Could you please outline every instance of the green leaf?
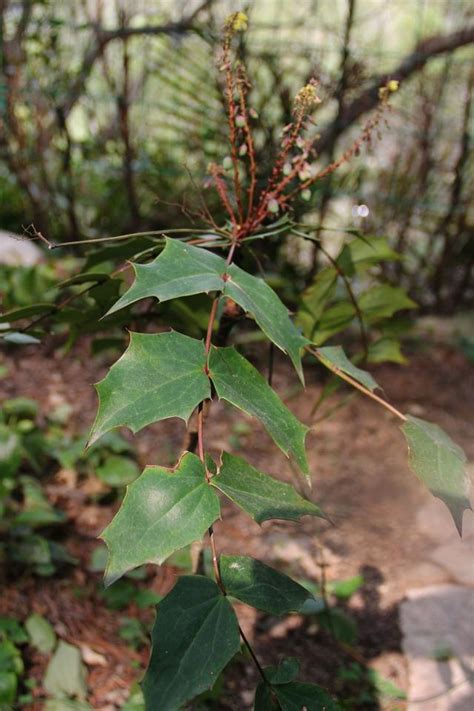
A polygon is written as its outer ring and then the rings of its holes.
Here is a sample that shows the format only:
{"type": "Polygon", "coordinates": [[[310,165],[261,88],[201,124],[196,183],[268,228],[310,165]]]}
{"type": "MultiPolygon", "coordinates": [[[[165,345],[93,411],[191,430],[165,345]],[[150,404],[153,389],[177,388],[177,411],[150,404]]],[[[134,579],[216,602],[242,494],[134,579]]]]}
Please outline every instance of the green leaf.
{"type": "Polygon", "coordinates": [[[187,452],[180,461],[176,469],[172,470],[157,466],[147,467],[139,478],[129,486],[120,510],[101,536],[109,548],[109,560],[105,577],[106,586],[111,584],[129,570],[148,562],[160,564],[175,551],[200,538],[209,527],[219,516],[220,510],[218,497],[206,480],[204,467],[196,455],[187,452]]]}
{"type": "Polygon", "coordinates": [[[372,391],[380,387],[374,379],[371,374],[357,367],[348,359],[341,346],[328,347],[318,348],[316,352],[321,362],[332,370],[331,366],[335,366],[339,370],[355,379],[369,390],[372,391]]]}
{"type": "Polygon", "coordinates": [[[338,711],[340,707],[325,690],[318,686],[309,683],[295,682],[275,686],[274,690],[282,711],[301,711],[302,707],[309,711],[338,711]]]}
{"type": "Polygon", "coordinates": [[[299,421],[288,409],[256,369],[241,355],[233,347],[225,348],[218,348],[212,347],[209,360],[210,376],[220,399],[225,399],[236,407],[257,418],[261,421],[277,445],[287,456],[292,455],[304,473],[308,475],[308,467],[304,443],[308,428],[299,421]]]}
{"type": "Polygon", "coordinates": [[[166,247],[155,260],[147,264],[132,264],[135,274],[135,281],[125,294],[120,298],[108,312],[110,314],[143,298],[156,297],[160,302],[204,292],[221,291],[224,285],[222,277],[226,269],[225,260],[204,249],[191,246],[175,239],[166,239],[166,247]]]}
{"type": "Polygon", "coordinates": [[[162,302],[173,299],[205,292],[218,291],[231,298],[247,312],[251,313],[262,330],[276,345],[289,355],[301,379],[303,379],[300,350],[307,342],[298,331],[289,317],[288,311],[276,294],[263,280],[249,274],[233,264],[228,266],[225,260],[205,249],[195,247],[173,239],[167,239],[165,249],[153,262],[144,265],[134,264],[135,280],[131,287],[108,312],[110,314],[125,306],[147,297],[154,297],[162,302]]]}
{"type": "Polygon", "coordinates": [[[278,667],[267,667],[265,670],[265,675],[272,685],[291,683],[299,673],[300,665],[297,659],[293,657],[283,659],[280,663],[278,667]]]}
{"type": "Polygon", "coordinates": [[[287,576],[256,560],[245,556],[220,556],[220,570],[223,583],[227,593],[243,602],[256,608],[277,616],[285,615],[291,612],[298,612],[305,602],[311,595],[306,589],[287,576]]]}
{"type": "Polygon", "coordinates": [[[370,237],[367,241],[359,239],[352,240],[344,246],[340,254],[337,259],[337,264],[348,277],[352,276],[356,271],[360,271],[371,266],[377,266],[383,261],[396,261],[401,258],[395,251],[390,248],[385,237],[370,237]]]}
{"type": "Polygon", "coordinates": [[[401,287],[394,287],[387,284],[379,284],[364,292],[358,299],[358,303],[364,319],[367,323],[371,324],[385,318],[388,318],[398,311],[406,309],[413,309],[417,308],[416,303],[409,298],[401,287]]]}
{"type": "Polygon", "coordinates": [[[17,434],[4,425],[0,424],[0,482],[4,479],[12,477],[17,471],[20,465],[22,459],[20,441],[17,434]]]}
{"type": "Polygon", "coordinates": [[[218,474],[211,479],[211,484],[252,517],[259,524],[266,520],[273,519],[280,519],[297,521],[301,516],[306,515],[325,517],[320,508],[315,504],[303,498],[288,484],[278,481],[254,468],[243,459],[223,452],[222,462],[218,474]]]}
{"type": "Polygon", "coordinates": [[[18,682],[17,675],[13,672],[9,672],[2,669],[0,672],[0,708],[5,709],[5,711],[9,711],[16,698],[18,682]]]}
{"type": "Polygon", "coordinates": [[[407,360],[401,351],[401,346],[400,342],[397,338],[383,337],[370,345],[368,353],[368,361],[372,363],[394,362],[396,363],[403,364],[407,363],[407,360]]]}
{"type": "Polygon", "coordinates": [[[204,371],[206,359],[204,343],[175,332],[157,334],[147,334],[131,333],[130,343],[124,355],[112,366],[107,375],[96,387],[99,395],[99,409],[90,435],[89,444],[94,442],[107,431],[119,426],[127,426],[135,433],[150,423],[171,417],[178,417],[187,421],[192,412],[201,401],[210,397],[209,379],[204,371]]]}
{"type": "Polygon", "coordinates": [[[61,640],[56,650],[47,667],[43,683],[46,691],[53,696],[76,696],[80,699],[84,699],[87,693],[86,678],[86,670],[82,662],[80,650],[76,647],[61,640]]]}
{"type": "Polygon", "coordinates": [[[64,288],[69,287],[75,285],[79,285],[87,283],[100,283],[108,281],[110,279],[110,275],[108,273],[90,272],[83,273],[77,274],[67,280],[63,281],[58,284],[58,288],[64,288]]]}
{"type": "Polygon", "coordinates": [[[366,672],[369,680],[379,694],[385,697],[402,700],[406,699],[407,695],[404,690],[403,690],[390,680],[382,676],[374,669],[368,668],[366,672]]]}
{"type": "Polygon", "coordinates": [[[461,448],[437,425],[412,416],[407,415],[407,420],[401,428],[406,438],[409,452],[409,463],[412,470],[426,485],[432,494],[442,500],[450,511],[459,534],[462,535],[462,525],[463,513],[465,509],[471,509],[469,498],[469,482],[465,469],[466,456],[461,448]]]}
{"type": "Polygon", "coordinates": [[[318,272],[313,282],[302,295],[303,309],[311,314],[313,323],[319,320],[329,299],[331,298],[336,288],[337,276],[336,270],[332,267],[326,267],[318,272]]]}
{"type": "Polygon", "coordinates": [[[353,305],[350,302],[342,301],[324,311],[314,330],[313,337],[313,343],[320,345],[333,335],[343,330],[349,326],[353,320],[356,313],[353,305]]]}
{"type": "Polygon", "coordinates": [[[260,328],[275,345],[288,354],[302,382],[304,382],[300,350],[309,342],[299,332],[289,317],[288,311],[272,289],[262,280],[247,273],[235,265],[231,265],[227,271],[230,278],[225,282],[224,294],[230,297],[246,311],[252,314],[260,328]]]}
{"type": "Polygon", "coordinates": [[[7,672],[11,672],[17,675],[23,674],[24,666],[21,654],[20,652],[12,641],[7,639],[8,640],[0,641],[0,670],[7,672]]]}
{"type": "Polygon", "coordinates": [[[0,639],[7,638],[12,642],[16,644],[22,644],[28,641],[28,636],[20,623],[16,619],[8,617],[0,617],[0,639]]]}
{"type": "Polygon", "coordinates": [[[221,593],[215,582],[201,576],[182,576],[173,589],[158,606],[157,618],[152,633],[153,648],[149,665],[142,684],[147,709],[165,711],[175,711],[200,693],[212,687],[225,666],[240,649],[238,623],[234,612],[228,600],[221,593]]]}
{"type": "Polygon", "coordinates": [[[337,641],[351,645],[356,641],[357,635],[357,626],[354,620],[339,608],[333,607],[320,612],[317,616],[319,624],[333,636],[337,641]]]}
{"type": "Polygon", "coordinates": [[[308,711],[340,711],[340,707],[325,690],[318,686],[312,684],[292,681],[288,683],[281,683],[274,679],[279,670],[271,667],[264,670],[266,675],[272,686],[273,693],[272,697],[270,684],[260,683],[256,689],[254,711],[300,711],[304,709],[308,711]]]}
{"type": "Polygon", "coordinates": [[[39,303],[30,306],[26,306],[8,311],[0,314],[0,323],[9,323],[32,317],[46,314],[55,310],[55,306],[50,303],[39,303]]]}
{"type": "Polygon", "coordinates": [[[107,458],[104,463],[95,470],[98,478],[111,487],[123,487],[133,482],[138,476],[140,472],[137,464],[129,458],[117,455],[112,455],[107,458]]]}
{"type": "Polygon", "coordinates": [[[42,653],[48,653],[54,650],[56,642],[56,635],[52,626],[46,618],[36,613],[31,614],[25,622],[25,627],[30,638],[30,644],[42,653]]]}
{"type": "Polygon", "coordinates": [[[327,586],[328,592],[340,599],[347,600],[363,586],[365,581],[362,575],[358,575],[347,579],[336,581],[331,581],[327,586]]]}

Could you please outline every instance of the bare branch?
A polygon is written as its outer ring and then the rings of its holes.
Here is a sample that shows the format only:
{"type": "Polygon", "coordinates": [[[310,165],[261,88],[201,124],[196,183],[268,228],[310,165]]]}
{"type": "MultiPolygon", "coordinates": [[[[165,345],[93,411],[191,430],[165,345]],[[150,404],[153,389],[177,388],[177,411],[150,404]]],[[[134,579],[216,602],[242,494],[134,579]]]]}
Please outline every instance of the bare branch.
{"type": "Polygon", "coordinates": [[[424,67],[427,62],[438,55],[454,51],[459,48],[474,43],[474,27],[469,27],[446,35],[437,35],[421,41],[411,53],[406,56],[394,70],[388,73],[376,76],[372,81],[371,85],[349,104],[342,111],[338,121],[324,131],[318,144],[318,149],[320,153],[331,151],[338,137],[362,115],[376,107],[379,101],[379,88],[385,85],[390,78],[400,81],[406,80],[424,67]]]}

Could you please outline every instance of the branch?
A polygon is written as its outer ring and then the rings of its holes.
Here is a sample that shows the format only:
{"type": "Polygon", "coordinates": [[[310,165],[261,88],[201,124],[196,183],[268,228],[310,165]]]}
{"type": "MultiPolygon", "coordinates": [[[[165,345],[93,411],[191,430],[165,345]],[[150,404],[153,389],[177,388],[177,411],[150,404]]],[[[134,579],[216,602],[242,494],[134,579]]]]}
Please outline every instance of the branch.
{"type": "Polygon", "coordinates": [[[438,35],[425,39],[418,44],[413,52],[406,56],[396,68],[390,72],[375,77],[370,86],[342,110],[338,121],[334,123],[322,133],[321,138],[318,143],[318,151],[322,153],[331,151],[338,137],[362,115],[376,107],[379,101],[379,88],[387,83],[391,79],[402,81],[411,77],[415,73],[421,70],[429,60],[441,54],[454,51],[459,48],[474,43],[474,27],[467,28],[445,35],[438,35]]]}
{"type": "Polygon", "coordinates": [[[200,6],[187,17],[180,21],[157,25],[147,25],[136,27],[121,27],[111,30],[105,30],[100,25],[94,24],[95,38],[93,43],[85,53],[80,71],[73,83],[63,104],[64,114],[66,118],[82,94],[85,84],[97,59],[101,56],[108,43],[117,39],[125,39],[131,37],[147,35],[155,36],[160,35],[181,35],[196,30],[193,24],[198,14],[212,4],[213,0],[205,0],[200,6]]]}

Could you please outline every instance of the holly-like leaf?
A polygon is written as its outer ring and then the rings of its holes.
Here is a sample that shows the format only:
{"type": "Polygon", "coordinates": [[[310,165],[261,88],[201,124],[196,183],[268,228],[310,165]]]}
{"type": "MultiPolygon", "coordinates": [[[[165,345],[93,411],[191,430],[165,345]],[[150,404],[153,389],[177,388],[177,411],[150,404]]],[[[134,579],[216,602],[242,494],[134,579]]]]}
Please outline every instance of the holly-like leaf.
{"type": "Polygon", "coordinates": [[[230,297],[246,311],[251,313],[259,326],[269,339],[283,351],[288,354],[302,382],[304,382],[301,361],[301,348],[308,344],[308,340],[301,335],[289,317],[288,311],[272,289],[262,280],[247,273],[235,265],[231,265],[227,271],[229,277],[225,283],[224,294],[230,297]]]}
{"type": "Polygon", "coordinates": [[[359,307],[362,312],[364,320],[370,324],[374,323],[382,319],[391,317],[395,313],[401,310],[418,308],[416,303],[408,297],[404,290],[399,287],[394,287],[387,284],[379,284],[371,288],[363,293],[358,300],[359,307]]]}
{"type": "Polygon", "coordinates": [[[218,474],[211,479],[211,484],[252,517],[259,524],[266,520],[273,519],[281,519],[297,521],[301,516],[306,515],[325,517],[321,509],[315,504],[301,497],[292,486],[277,480],[259,471],[247,463],[244,459],[224,453],[218,474]]]}
{"type": "Polygon", "coordinates": [[[347,357],[341,346],[328,347],[318,348],[316,353],[321,362],[327,367],[332,370],[335,368],[352,377],[371,391],[379,387],[377,383],[374,379],[371,374],[355,366],[347,357]]]}
{"type": "Polygon", "coordinates": [[[142,685],[147,709],[159,709],[163,711],[175,711],[197,695],[213,686],[219,674],[240,648],[237,618],[228,600],[223,596],[215,582],[202,576],[183,576],[159,605],[155,624],[152,633],[153,650],[142,685]]]}
{"type": "Polygon", "coordinates": [[[96,387],[99,397],[99,407],[89,440],[89,446],[106,432],[118,426],[128,426],[134,433],[150,423],[172,417],[178,417],[186,421],[199,403],[210,396],[210,382],[204,370],[206,361],[204,343],[175,332],[157,334],[147,334],[131,333],[130,343],[125,353],[111,368],[108,374],[96,387]]]}
{"type": "Polygon", "coordinates": [[[223,348],[212,347],[209,360],[210,376],[220,399],[225,399],[236,407],[257,418],[261,421],[275,442],[287,456],[292,455],[304,473],[308,475],[308,467],[304,443],[308,428],[299,421],[283,403],[259,372],[241,355],[233,347],[223,348]]]}
{"type": "Polygon", "coordinates": [[[218,291],[231,298],[245,310],[253,315],[257,323],[270,340],[289,355],[301,379],[303,379],[300,350],[307,342],[292,322],[286,308],[275,293],[263,280],[249,274],[235,265],[228,265],[224,259],[205,249],[195,247],[173,239],[167,239],[165,249],[153,262],[144,265],[134,264],[135,280],[130,288],[108,312],[110,314],[143,298],[154,297],[163,302],[168,300],[210,291],[218,291]]]}
{"type": "Polygon", "coordinates": [[[155,260],[147,264],[132,264],[135,274],[135,281],[125,294],[120,298],[108,312],[110,314],[124,307],[144,298],[153,297],[163,301],[205,292],[216,291],[222,291],[224,284],[222,276],[225,271],[225,260],[204,249],[200,249],[186,244],[176,239],[167,239],[165,248],[155,260]]]}
{"type": "Polygon", "coordinates": [[[465,469],[466,456],[461,448],[437,425],[412,416],[407,415],[407,420],[401,428],[407,440],[409,452],[409,463],[412,470],[426,485],[432,494],[444,502],[450,511],[458,531],[462,536],[462,521],[464,509],[471,509],[469,498],[469,482],[465,469]]]}
{"type": "Polygon", "coordinates": [[[108,546],[109,558],[105,576],[105,585],[110,585],[128,571],[145,563],[151,562],[160,564],[175,551],[202,537],[204,533],[220,515],[219,497],[206,481],[204,466],[196,455],[187,452],[181,459],[176,469],[172,470],[156,466],[147,467],[138,479],[129,486],[121,507],[112,521],[101,536],[108,546]]]}
{"type": "Polygon", "coordinates": [[[220,556],[220,570],[223,583],[228,594],[255,608],[277,616],[285,615],[291,612],[298,612],[306,601],[312,595],[306,589],[287,576],[252,558],[244,556],[224,556],[220,556]]]}

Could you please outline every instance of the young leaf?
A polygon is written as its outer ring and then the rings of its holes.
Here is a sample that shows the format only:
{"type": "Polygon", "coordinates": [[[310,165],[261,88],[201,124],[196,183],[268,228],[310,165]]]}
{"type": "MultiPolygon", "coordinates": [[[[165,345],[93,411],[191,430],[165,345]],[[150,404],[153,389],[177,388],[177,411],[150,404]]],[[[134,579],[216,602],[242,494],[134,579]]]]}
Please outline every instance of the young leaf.
{"type": "Polygon", "coordinates": [[[426,485],[433,495],[441,499],[449,509],[459,533],[462,536],[462,521],[464,509],[471,509],[469,498],[469,482],[465,469],[466,456],[463,451],[439,426],[407,414],[407,420],[401,428],[407,441],[409,452],[409,463],[412,470],[426,485]]]}
{"type": "Polygon", "coordinates": [[[232,596],[251,606],[277,616],[299,611],[302,606],[311,595],[306,589],[287,576],[256,560],[245,556],[224,556],[220,557],[220,570],[225,589],[232,596]]]}
{"type": "Polygon", "coordinates": [[[304,443],[308,428],[299,421],[282,402],[266,381],[252,365],[232,347],[224,348],[212,347],[209,361],[210,375],[220,399],[224,399],[240,409],[257,418],[262,422],[277,445],[288,456],[292,454],[303,473],[308,474],[308,467],[304,443]]]}
{"type": "Polygon", "coordinates": [[[202,537],[207,528],[218,518],[220,510],[218,497],[206,480],[204,467],[196,455],[186,452],[175,470],[154,466],[147,467],[138,479],[129,486],[121,507],[112,521],[101,536],[109,548],[109,560],[105,576],[105,585],[110,585],[128,571],[147,562],[161,563],[175,551],[202,537]]]}
{"type": "Polygon", "coordinates": [[[218,291],[231,298],[246,311],[252,313],[257,323],[265,334],[280,348],[289,355],[302,381],[300,349],[308,342],[298,331],[290,319],[286,308],[272,289],[262,280],[247,273],[235,265],[228,266],[225,260],[205,249],[195,247],[173,239],[167,239],[165,249],[153,262],[144,265],[134,264],[135,280],[130,288],[108,312],[110,314],[141,299],[148,297],[156,297],[160,302],[205,292],[218,291]]]}
{"type": "Polygon", "coordinates": [[[99,409],[90,435],[89,446],[106,432],[118,426],[128,426],[134,433],[148,424],[171,417],[179,417],[187,421],[195,407],[203,400],[210,397],[210,386],[208,378],[204,371],[206,359],[204,343],[173,331],[159,334],[149,334],[131,333],[130,343],[125,353],[111,368],[108,374],[96,387],[99,397],[99,409]]]}
{"type": "Polygon", "coordinates": [[[211,479],[211,484],[252,517],[259,524],[266,520],[273,519],[281,519],[297,521],[301,516],[306,515],[325,517],[320,508],[315,504],[303,498],[288,484],[278,481],[254,468],[243,459],[223,452],[222,463],[218,474],[211,479]]]}
{"type": "Polygon", "coordinates": [[[377,383],[374,379],[371,374],[355,366],[347,357],[341,346],[328,347],[318,348],[316,352],[321,362],[332,370],[331,366],[334,366],[341,371],[352,377],[368,389],[372,391],[379,387],[377,383]]]}
{"type": "Polygon", "coordinates": [[[201,576],[183,576],[159,605],[155,624],[152,633],[153,650],[142,685],[147,708],[163,711],[175,711],[200,693],[212,687],[221,671],[240,649],[237,618],[229,602],[212,580],[201,576]]]}

